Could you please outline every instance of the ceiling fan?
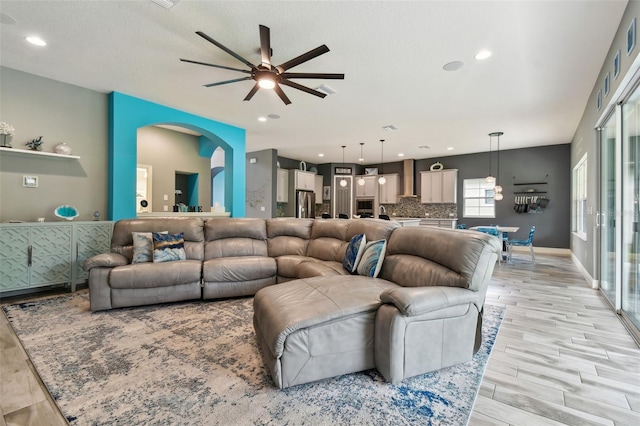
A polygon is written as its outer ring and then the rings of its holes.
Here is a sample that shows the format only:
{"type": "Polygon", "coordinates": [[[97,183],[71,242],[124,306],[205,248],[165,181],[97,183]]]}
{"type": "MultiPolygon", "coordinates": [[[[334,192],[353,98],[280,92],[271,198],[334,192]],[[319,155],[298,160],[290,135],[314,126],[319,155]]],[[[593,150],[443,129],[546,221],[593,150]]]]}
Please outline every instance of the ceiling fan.
{"type": "Polygon", "coordinates": [[[260,65],[254,65],[244,58],[210,37],[201,31],[195,33],[213,44],[249,67],[250,70],[235,68],[180,58],[180,61],[240,72],[251,75],[245,77],[208,84],[204,87],[211,87],[248,80],[255,80],[256,83],[244,99],[244,101],[249,101],[260,88],[273,89],[283,102],[288,105],[292,103],[279,85],[285,85],[319,97],[324,98],[327,94],[289,80],[290,79],[344,79],[344,74],[330,73],[292,73],[286,71],[292,68],[330,51],[325,44],[277,66],[271,64],[270,28],[260,25],[260,41],[261,61],[260,65]]]}

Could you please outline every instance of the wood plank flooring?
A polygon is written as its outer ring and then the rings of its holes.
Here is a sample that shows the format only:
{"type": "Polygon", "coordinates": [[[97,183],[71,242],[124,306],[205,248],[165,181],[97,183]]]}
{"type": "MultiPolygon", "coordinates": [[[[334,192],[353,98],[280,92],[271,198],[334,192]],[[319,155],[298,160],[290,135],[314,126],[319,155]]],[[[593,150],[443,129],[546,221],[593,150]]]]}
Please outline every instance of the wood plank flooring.
{"type": "MultiPolygon", "coordinates": [[[[534,266],[526,254],[514,255],[513,264],[497,266],[487,296],[487,303],[506,307],[505,316],[491,355],[469,423],[477,425],[640,425],[640,349],[598,292],[589,287],[569,257],[538,255],[534,266]]],[[[40,426],[66,424],[4,316],[0,314],[0,425],[40,426]]],[[[11,300],[2,303],[15,303],[11,300]]]]}

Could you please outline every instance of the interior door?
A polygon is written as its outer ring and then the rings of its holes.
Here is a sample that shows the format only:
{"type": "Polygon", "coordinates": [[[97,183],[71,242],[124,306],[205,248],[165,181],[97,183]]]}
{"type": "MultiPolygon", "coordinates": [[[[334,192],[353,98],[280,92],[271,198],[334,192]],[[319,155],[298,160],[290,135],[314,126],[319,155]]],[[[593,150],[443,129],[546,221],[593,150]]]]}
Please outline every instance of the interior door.
{"type": "Polygon", "coordinates": [[[353,187],[352,176],[334,176],[334,180],[333,185],[334,189],[333,206],[333,217],[338,217],[339,214],[346,214],[350,219],[353,214],[353,187]],[[343,179],[347,180],[347,185],[343,187],[338,183],[343,179]]]}

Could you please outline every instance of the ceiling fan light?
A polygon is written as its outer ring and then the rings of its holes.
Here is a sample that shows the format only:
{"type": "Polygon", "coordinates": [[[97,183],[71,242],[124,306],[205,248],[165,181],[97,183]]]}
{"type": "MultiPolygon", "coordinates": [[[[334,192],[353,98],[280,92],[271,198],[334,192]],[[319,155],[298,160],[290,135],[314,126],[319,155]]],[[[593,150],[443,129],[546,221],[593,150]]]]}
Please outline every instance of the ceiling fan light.
{"type": "Polygon", "coordinates": [[[275,82],[273,79],[267,78],[262,78],[258,80],[258,86],[259,84],[260,88],[267,89],[273,89],[275,86],[275,82]]]}

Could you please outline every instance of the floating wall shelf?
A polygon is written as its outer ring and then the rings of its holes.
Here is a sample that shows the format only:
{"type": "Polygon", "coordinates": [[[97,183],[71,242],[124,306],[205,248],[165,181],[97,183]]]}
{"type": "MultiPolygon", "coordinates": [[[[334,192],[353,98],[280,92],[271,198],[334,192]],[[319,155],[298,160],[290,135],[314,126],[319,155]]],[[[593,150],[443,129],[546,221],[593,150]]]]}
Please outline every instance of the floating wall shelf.
{"type": "Polygon", "coordinates": [[[57,153],[39,151],[19,149],[15,148],[0,147],[0,152],[5,153],[15,154],[20,155],[32,155],[50,157],[56,158],[73,159],[80,159],[80,156],[72,155],[57,154],[57,153]]]}

